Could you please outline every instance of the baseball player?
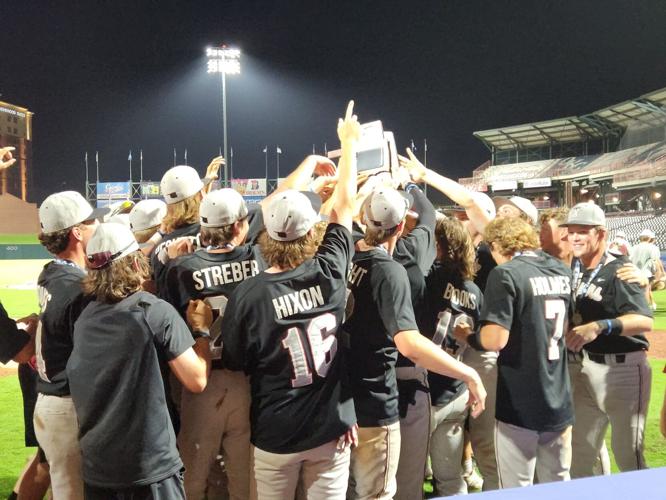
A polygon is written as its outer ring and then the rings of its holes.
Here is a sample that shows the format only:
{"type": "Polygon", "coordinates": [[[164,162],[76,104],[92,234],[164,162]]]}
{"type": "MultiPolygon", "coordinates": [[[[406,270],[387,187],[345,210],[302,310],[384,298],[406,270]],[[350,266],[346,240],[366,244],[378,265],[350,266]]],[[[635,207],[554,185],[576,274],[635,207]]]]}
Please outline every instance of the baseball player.
{"type": "Polygon", "coordinates": [[[72,397],[80,425],[79,443],[83,460],[83,476],[86,499],[131,498],[185,498],[182,483],[182,463],[178,455],[174,431],[170,423],[160,369],[160,358],[164,358],[185,387],[192,391],[200,392],[205,388],[210,364],[208,349],[210,335],[201,331],[200,324],[208,323],[203,318],[209,312],[202,303],[193,304],[189,314],[198,340],[196,345],[186,324],[169,304],[142,290],[142,282],[149,276],[149,266],[129,228],[115,223],[105,223],[100,225],[86,248],[90,271],[83,284],[84,291],[93,299],[77,319],[73,333],[74,347],[67,365],[67,375],[70,381],[72,397]]]}
{"type": "Polygon", "coordinates": [[[162,200],[154,199],[145,199],[136,203],[129,213],[129,225],[136,238],[138,243],[143,244],[149,241],[159,230],[163,220],[167,213],[167,206],[162,200]]]}
{"type": "Polygon", "coordinates": [[[74,328],[74,322],[88,302],[81,291],[81,281],[86,275],[86,247],[98,224],[97,218],[103,216],[105,210],[94,210],[78,192],[66,191],[48,196],[39,208],[39,218],[42,232],[38,235],[40,242],[55,258],[44,267],[38,279],[38,294],[40,306],[40,321],[37,329],[36,344],[37,367],[40,378],[37,387],[39,393],[34,414],[35,433],[49,463],[54,498],[83,499],[83,484],[81,476],[81,457],[77,440],[78,428],[76,416],[70,393],[70,387],[65,368],[73,347],[72,333],[74,328]]]}
{"type": "MultiPolygon", "coordinates": [[[[445,351],[461,360],[465,344],[461,347],[454,338],[455,327],[463,323],[469,325],[473,331],[478,331],[483,295],[473,280],[475,259],[474,247],[470,235],[458,220],[441,218],[437,223],[435,233],[437,240],[437,260],[426,280],[426,289],[428,317],[423,332],[445,351]]],[[[433,476],[437,493],[443,496],[467,494],[467,485],[463,478],[462,462],[464,446],[464,425],[469,412],[467,407],[468,395],[467,387],[463,381],[429,372],[428,378],[432,403],[432,424],[430,448],[433,476]]]]}
{"type": "MultiPolygon", "coordinates": [[[[485,399],[485,391],[475,371],[457,361],[419,333],[411,303],[409,280],[405,268],[393,260],[391,256],[403,229],[409,203],[398,191],[388,187],[378,187],[364,200],[363,221],[366,226],[365,239],[358,242],[348,282],[350,293],[347,318],[343,327],[349,338],[350,372],[359,427],[359,443],[352,453],[352,478],[350,495],[354,498],[393,498],[397,487],[395,477],[400,449],[399,401],[395,367],[398,351],[417,365],[438,373],[464,379],[470,384],[470,391],[475,415],[482,411],[485,399]]],[[[420,467],[419,480],[424,476],[420,467]]]]}
{"type": "Polygon", "coordinates": [[[613,427],[611,444],[618,467],[623,471],[646,468],[643,450],[645,421],[650,395],[651,370],[645,354],[649,346],[644,334],[652,329],[652,314],[642,290],[638,285],[620,280],[616,274],[623,262],[607,252],[606,239],[605,216],[601,208],[591,203],[580,203],[570,210],[565,226],[575,259],[573,263],[573,289],[575,300],[573,327],[566,335],[567,346],[574,351],[583,353],[582,367],[574,395],[576,419],[573,435],[573,448],[572,477],[593,476],[596,459],[609,424],[613,427]]]}
{"type": "Polygon", "coordinates": [[[169,302],[184,316],[191,299],[204,299],[218,316],[212,326],[212,340],[211,344],[212,370],[206,390],[199,395],[184,390],[181,401],[181,429],[177,440],[185,468],[185,489],[188,499],[204,499],[209,471],[222,446],[230,499],[244,499],[249,497],[250,439],[250,424],[249,419],[250,393],[248,380],[243,373],[225,369],[221,359],[222,349],[219,337],[219,328],[228,298],[239,283],[265,269],[265,265],[257,247],[245,241],[254,241],[263,227],[260,210],[253,210],[251,220],[242,196],[234,189],[221,189],[208,194],[200,206],[201,242],[204,247],[192,253],[170,261],[165,271],[169,302]]]}
{"type": "Polygon", "coordinates": [[[568,480],[571,457],[571,426],[573,422],[573,412],[563,336],[570,312],[571,292],[571,271],[562,262],[539,250],[536,233],[530,224],[518,218],[499,218],[489,224],[485,232],[485,240],[490,244],[493,258],[499,265],[489,274],[481,317],[480,344],[488,350],[499,350],[495,442],[500,488],[532,485],[536,471],[540,482],[568,480]]]}
{"type": "Polygon", "coordinates": [[[251,377],[251,430],[253,477],[251,488],[262,499],[294,498],[298,486],[307,498],[344,498],[348,481],[350,446],[355,440],[353,401],[346,381],[343,354],[338,342],[337,330],[343,318],[346,295],[345,281],[353,249],[350,230],[356,177],[356,152],[360,129],[350,101],[344,120],[339,120],[338,129],[342,150],[332,212],[321,245],[313,229],[319,218],[306,195],[292,190],[279,193],[265,209],[264,218],[266,229],[259,241],[262,254],[270,268],[239,285],[232,294],[222,324],[223,363],[231,370],[242,370],[251,377]]]}

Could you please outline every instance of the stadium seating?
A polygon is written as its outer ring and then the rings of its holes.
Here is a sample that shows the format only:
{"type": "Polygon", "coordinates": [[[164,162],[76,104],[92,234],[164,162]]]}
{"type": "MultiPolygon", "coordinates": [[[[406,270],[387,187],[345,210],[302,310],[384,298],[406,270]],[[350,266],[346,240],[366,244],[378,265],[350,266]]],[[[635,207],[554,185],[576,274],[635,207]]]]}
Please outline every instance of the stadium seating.
{"type": "Polygon", "coordinates": [[[655,232],[656,238],[656,243],[662,252],[666,250],[666,214],[649,212],[649,213],[644,212],[639,214],[624,214],[619,216],[607,215],[607,226],[610,232],[608,240],[611,241],[615,238],[616,232],[620,230],[624,231],[627,239],[631,245],[637,244],[639,240],[639,235],[643,229],[650,229],[655,232]]]}

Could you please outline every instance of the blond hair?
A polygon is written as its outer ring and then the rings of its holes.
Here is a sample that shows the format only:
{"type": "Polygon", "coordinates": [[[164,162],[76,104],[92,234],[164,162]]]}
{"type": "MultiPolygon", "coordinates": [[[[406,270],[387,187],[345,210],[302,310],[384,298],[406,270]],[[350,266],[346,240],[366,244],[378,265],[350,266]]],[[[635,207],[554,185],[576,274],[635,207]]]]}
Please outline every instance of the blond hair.
{"type": "Polygon", "coordinates": [[[143,230],[133,231],[133,235],[138,243],[141,244],[146,242],[156,233],[160,226],[158,225],[143,230]]]}
{"type": "Polygon", "coordinates": [[[143,281],[150,276],[150,267],[147,259],[139,250],[120,259],[114,261],[100,269],[90,269],[82,284],[84,293],[94,296],[99,303],[117,303],[141,289],[143,281]]]}
{"type": "Polygon", "coordinates": [[[438,246],[442,253],[441,265],[449,273],[460,276],[464,279],[470,280],[473,279],[476,272],[475,265],[475,251],[472,239],[469,233],[459,220],[446,218],[438,221],[435,228],[435,235],[438,246]]]}
{"type": "Polygon", "coordinates": [[[262,232],[258,241],[262,254],[267,263],[271,267],[275,266],[284,269],[293,269],[314,256],[321,241],[318,231],[310,230],[303,236],[292,241],[287,242],[275,240],[269,236],[266,231],[262,232]]]}
{"type": "Polygon", "coordinates": [[[542,225],[547,222],[551,220],[555,220],[559,224],[565,223],[567,219],[569,211],[568,207],[558,207],[554,208],[546,209],[540,213],[539,218],[539,225],[542,225]]]}
{"type": "Polygon", "coordinates": [[[199,222],[199,209],[202,199],[202,194],[199,192],[193,196],[172,204],[167,204],[167,213],[163,220],[166,234],[174,230],[187,225],[199,222]]]}
{"type": "Polygon", "coordinates": [[[518,252],[531,249],[535,249],[539,247],[539,242],[537,234],[533,226],[525,221],[521,218],[496,218],[487,225],[484,234],[484,239],[489,245],[494,243],[497,250],[501,255],[510,256],[518,252]]]}

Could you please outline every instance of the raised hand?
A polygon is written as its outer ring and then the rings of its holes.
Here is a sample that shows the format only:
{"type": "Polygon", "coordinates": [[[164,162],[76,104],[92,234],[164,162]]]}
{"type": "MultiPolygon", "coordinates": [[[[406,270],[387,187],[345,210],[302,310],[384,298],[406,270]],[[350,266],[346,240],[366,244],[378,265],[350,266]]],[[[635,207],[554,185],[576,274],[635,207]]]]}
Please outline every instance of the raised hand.
{"type": "Polygon", "coordinates": [[[12,152],[16,148],[9,146],[7,147],[0,148],[0,171],[1,171],[13,165],[17,161],[13,157],[12,152]]]}
{"type": "Polygon", "coordinates": [[[414,182],[422,182],[425,178],[427,170],[425,166],[418,160],[412,152],[410,148],[407,148],[406,150],[408,157],[405,157],[400,155],[398,156],[400,165],[406,168],[409,172],[410,176],[414,182]]]}
{"type": "Polygon", "coordinates": [[[354,101],[350,100],[347,106],[345,117],[338,120],[337,132],[341,143],[355,142],[359,140],[361,135],[361,128],[357,116],[353,113],[354,101]]]}
{"type": "Polygon", "coordinates": [[[213,158],[207,168],[205,177],[208,179],[212,179],[215,180],[219,178],[219,174],[220,166],[227,164],[223,156],[219,156],[214,158],[213,158]]]}

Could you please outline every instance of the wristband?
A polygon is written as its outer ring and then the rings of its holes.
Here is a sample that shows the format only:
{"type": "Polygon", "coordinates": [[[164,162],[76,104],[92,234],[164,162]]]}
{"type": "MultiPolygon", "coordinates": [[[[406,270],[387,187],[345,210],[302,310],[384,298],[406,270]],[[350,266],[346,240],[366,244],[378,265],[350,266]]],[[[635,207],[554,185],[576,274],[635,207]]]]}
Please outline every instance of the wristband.
{"type": "Polygon", "coordinates": [[[161,231],[157,230],[150,238],[146,243],[148,243],[152,244],[156,247],[163,239],[164,233],[161,233],[161,231]]]}
{"type": "Polygon", "coordinates": [[[600,329],[602,334],[608,336],[617,336],[621,335],[623,329],[623,325],[620,319],[606,319],[604,320],[600,320],[596,322],[600,329]]]}
{"type": "Polygon", "coordinates": [[[196,340],[202,338],[204,338],[210,340],[211,338],[209,331],[205,330],[195,330],[192,334],[193,338],[196,340]]]}

